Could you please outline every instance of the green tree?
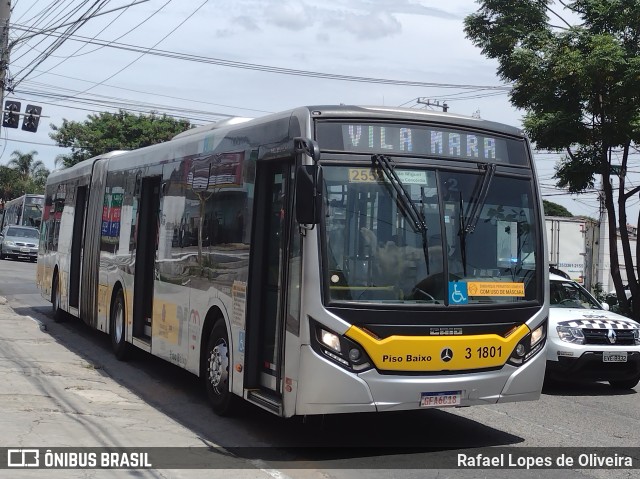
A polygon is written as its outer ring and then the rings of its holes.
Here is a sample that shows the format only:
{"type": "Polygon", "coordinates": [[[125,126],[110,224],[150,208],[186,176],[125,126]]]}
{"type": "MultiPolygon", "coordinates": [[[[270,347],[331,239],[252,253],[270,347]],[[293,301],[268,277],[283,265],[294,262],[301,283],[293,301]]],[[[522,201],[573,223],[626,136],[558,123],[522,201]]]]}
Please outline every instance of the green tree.
{"type": "Polygon", "coordinates": [[[4,165],[0,165],[0,200],[8,201],[22,195],[24,192],[24,183],[22,178],[17,170],[4,165]]]}
{"type": "Polygon", "coordinates": [[[187,119],[179,120],[164,115],[160,116],[154,113],[147,115],[140,114],[136,115],[121,110],[116,114],[106,112],[88,115],[87,120],[83,122],[70,121],[64,118],[61,126],[49,125],[53,131],[48,135],[60,146],[71,148],[71,153],[56,156],[56,165],[67,167],[94,156],[116,150],[127,150],[139,148],[170,140],[174,136],[192,127],[191,123],[187,119]]]}
{"type": "Polygon", "coordinates": [[[625,180],[630,152],[636,148],[640,137],[640,96],[637,91],[640,74],[640,0],[581,0],[555,3],[549,0],[479,0],[480,9],[465,19],[465,34],[485,55],[498,61],[498,75],[511,84],[510,101],[514,106],[525,111],[524,128],[537,147],[565,153],[565,157],[556,168],[557,185],[577,194],[594,187],[597,174],[601,176],[609,228],[611,273],[622,308],[628,312],[629,306],[623,288],[616,237],[620,237],[627,277],[634,304],[633,310],[640,312],[640,291],[637,271],[633,263],[627,228],[626,202],[640,192],[640,187],[627,187],[625,180]],[[612,181],[616,176],[619,184],[616,195],[612,181]],[[613,174],[611,166],[619,161],[620,167],[613,174]]]}
{"type": "Polygon", "coordinates": [[[572,217],[574,215],[567,209],[563,206],[553,202],[545,200],[543,201],[544,212],[546,216],[572,217]]]}
{"type": "Polygon", "coordinates": [[[34,159],[38,153],[34,150],[27,153],[23,153],[15,149],[12,153],[7,166],[18,171],[21,177],[26,180],[32,178],[39,178],[48,175],[48,171],[42,161],[34,159]]]}
{"type": "Polygon", "coordinates": [[[50,172],[44,165],[42,161],[34,159],[38,151],[33,151],[26,153],[15,150],[11,155],[10,159],[6,166],[0,166],[0,197],[6,201],[22,195],[26,193],[43,193],[47,178],[50,172]]]}

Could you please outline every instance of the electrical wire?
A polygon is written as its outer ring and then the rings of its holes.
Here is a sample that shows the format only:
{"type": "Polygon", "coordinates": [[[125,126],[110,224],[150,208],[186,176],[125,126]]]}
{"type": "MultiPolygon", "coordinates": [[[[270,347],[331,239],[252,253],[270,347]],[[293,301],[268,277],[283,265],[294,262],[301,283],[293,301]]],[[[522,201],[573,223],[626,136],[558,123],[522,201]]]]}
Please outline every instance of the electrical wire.
{"type": "MultiPolygon", "coordinates": [[[[177,100],[180,101],[186,101],[206,105],[210,105],[218,107],[229,108],[236,110],[240,110],[257,113],[265,113],[263,114],[273,113],[273,111],[250,108],[233,105],[229,105],[210,102],[198,99],[197,100],[181,97],[156,93],[152,93],[154,97],[159,97],[177,100]]],[[[149,92],[129,88],[106,84],[103,84],[102,86],[124,91],[149,95],[149,92]]],[[[94,83],[90,81],[78,78],[49,72],[48,75],[51,75],[67,79],[90,83],[94,83]]],[[[55,91],[66,90],[72,91],[78,94],[78,90],[70,90],[63,87],[55,87],[55,91]]],[[[47,87],[51,85],[36,82],[32,82],[37,85],[43,85],[47,87]]],[[[26,81],[25,84],[29,85],[30,81],[26,81]]],[[[126,99],[125,101],[134,101],[132,100],[126,99]]]]}
{"type": "MultiPolygon", "coordinates": [[[[57,2],[54,0],[50,5],[50,6],[37,15],[41,16],[41,18],[33,23],[32,23],[31,27],[35,29],[41,21],[42,23],[46,17],[55,14],[56,10],[64,6],[65,2],[57,2]]],[[[48,27],[60,18],[67,19],[74,15],[82,5],[88,3],[88,0],[84,0],[83,4],[68,13],[63,15],[63,13],[66,9],[66,7],[53,18],[49,23],[38,29],[43,33],[47,32],[48,27]]],[[[35,46],[31,45],[25,45],[31,48],[24,48],[26,49],[25,53],[18,57],[17,60],[29,54],[32,48],[34,48],[44,42],[50,35],[44,35],[35,46]]],[[[17,42],[23,41],[26,35],[25,33],[10,43],[9,48],[11,49],[15,46],[17,42]]],[[[21,49],[19,48],[14,50],[14,54],[21,49]]]]}
{"type": "MultiPolygon", "coordinates": [[[[92,41],[90,38],[78,35],[71,35],[69,39],[126,51],[142,53],[162,57],[213,65],[279,74],[333,80],[401,86],[442,88],[453,89],[477,89],[503,91],[509,91],[511,86],[499,86],[464,84],[458,84],[401,80],[345,75],[303,70],[292,69],[260,64],[209,57],[144,47],[118,42],[110,42],[96,39],[92,41]]],[[[32,31],[27,27],[20,25],[11,25],[15,29],[32,31]]]]}
{"type": "MultiPolygon", "coordinates": [[[[30,67],[26,73],[18,74],[14,79],[14,88],[18,86],[30,73],[48,58],[48,55],[58,49],[68,38],[88,21],[91,19],[93,14],[97,14],[101,9],[105,7],[109,0],[95,0],[88,10],[83,13],[78,20],[77,20],[65,30],[64,34],[60,35],[53,34],[52,32],[47,34],[47,36],[53,36],[58,38],[45,51],[45,52],[37,56],[30,64],[34,65],[30,67]]],[[[87,2],[83,2],[83,5],[87,2]]]]}
{"type": "MultiPolygon", "coordinates": [[[[161,43],[191,18],[208,2],[208,0],[204,0],[196,9],[174,28],[171,30],[151,47],[148,49],[150,50],[154,48],[161,43]]],[[[118,75],[120,73],[128,68],[139,60],[147,54],[144,52],[122,68],[106,78],[102,81],[95,84],[81,92],[79,94],[85,93],[96,87],[101,85],[107,81],[118,75]]],[[[167,4],[171,2],[173,0],[169,0],[167,4]]],[[[162,8],[164,8],[165,4],[162,8]]]]}
{"type": "MultiPolygon", "coordinates": [[[[61,65],[71,58],[73,58],[83,49],[88,45],[85,44],[80,46],[77,50],[70,55],[65,57],[59,62],[51,67],[47,70],[36,75],[31,78],[32,80],[41,76],[60,66],[61,65]]],[[[100,34],[106,30],[114,23],[123,15],[124,15],[129,7],[128,6],[123,10],[110,22],[93,36],[92,38],[96,38],[100,34]]],[[[96,48],[90,52],[86,53],[91,53],[97,50],[96,48]]],[[[49,57],[55,57],[55,55],[50,54],[49,57]]]]}

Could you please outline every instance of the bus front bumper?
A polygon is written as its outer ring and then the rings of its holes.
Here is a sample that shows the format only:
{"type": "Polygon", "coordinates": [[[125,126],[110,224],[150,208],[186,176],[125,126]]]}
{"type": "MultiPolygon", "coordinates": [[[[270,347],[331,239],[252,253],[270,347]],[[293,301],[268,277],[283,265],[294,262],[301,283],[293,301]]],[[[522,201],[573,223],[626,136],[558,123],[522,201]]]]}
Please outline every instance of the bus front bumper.
{"type": "Polygon", "coordinates": [[[395,411],[421,409],[421,399],[424,393],[460,392],[460,407],[539,399],[543,380],[546,360],[545,355],[539,353],[524,365],[517,367],[506,365],[499,370],[476,373],[436,375],[426,376],[391,374],[382,374],[373,369],[357,374],[350,372],[315,353],[309,346],[303,346],[301,352],[300,375],[296,406],[296,414],[318,414],[395,411]]]}

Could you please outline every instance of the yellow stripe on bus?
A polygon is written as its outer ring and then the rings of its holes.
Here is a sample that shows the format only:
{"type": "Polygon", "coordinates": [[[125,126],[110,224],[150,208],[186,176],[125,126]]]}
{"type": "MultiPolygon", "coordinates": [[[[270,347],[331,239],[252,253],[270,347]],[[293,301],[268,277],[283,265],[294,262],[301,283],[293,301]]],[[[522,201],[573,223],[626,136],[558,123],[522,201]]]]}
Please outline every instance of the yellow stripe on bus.
{"type": "Polygon", "coordinates": [[[380,340],[375,338],[356,326],[351,326],[345,335],[362,346],[378,369],[390,371],[429,371],[468,370],[498,367],[504,365],[520,340],[531,331],[526,325],[521,325],[506,338],[493,334],[457,336],[393,336],[380,340]]]}

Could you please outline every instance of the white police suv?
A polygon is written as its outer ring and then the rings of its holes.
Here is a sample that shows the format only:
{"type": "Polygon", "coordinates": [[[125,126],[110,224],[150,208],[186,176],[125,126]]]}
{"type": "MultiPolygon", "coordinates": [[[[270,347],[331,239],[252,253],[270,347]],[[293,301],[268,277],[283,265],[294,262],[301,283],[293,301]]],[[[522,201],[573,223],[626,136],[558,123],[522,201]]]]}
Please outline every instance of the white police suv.
{"type": "Polygon", "coordinates": [[[603,306],[585,289],[576,282],[554,274],[550,274],[550,311],[547,347],[547,377],[558,380],[565,379],[580,379],[598,381],[608,381],[612,387],[624,389],[634,388],[640,380],[640,324],[630,319],[607,310],[609,305],[603,306]]]}

